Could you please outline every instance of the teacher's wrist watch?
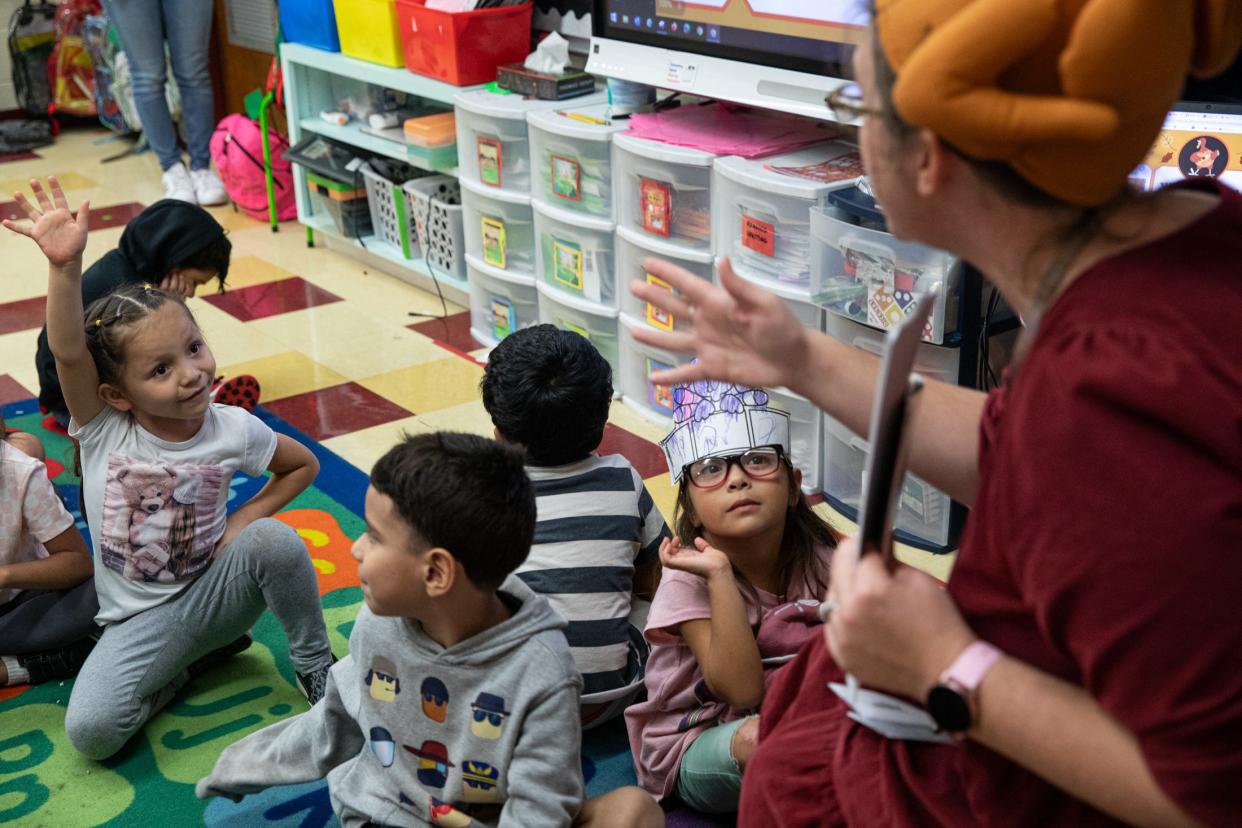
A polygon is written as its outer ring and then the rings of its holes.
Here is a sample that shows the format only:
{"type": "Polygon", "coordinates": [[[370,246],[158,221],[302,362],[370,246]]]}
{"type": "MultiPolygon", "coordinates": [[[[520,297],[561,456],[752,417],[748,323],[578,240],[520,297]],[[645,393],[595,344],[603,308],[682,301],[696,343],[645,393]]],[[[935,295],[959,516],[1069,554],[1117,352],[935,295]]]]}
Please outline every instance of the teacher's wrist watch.
{"type": "Polygon", "coordinates": [[[937,684],[927,693],[926,709],[941,730],[960,738],[978,721],[977,689],[987,673],[1003,655],[999,649],[984,641],[975,641],[967,647],[941,676],[937,684]]]}

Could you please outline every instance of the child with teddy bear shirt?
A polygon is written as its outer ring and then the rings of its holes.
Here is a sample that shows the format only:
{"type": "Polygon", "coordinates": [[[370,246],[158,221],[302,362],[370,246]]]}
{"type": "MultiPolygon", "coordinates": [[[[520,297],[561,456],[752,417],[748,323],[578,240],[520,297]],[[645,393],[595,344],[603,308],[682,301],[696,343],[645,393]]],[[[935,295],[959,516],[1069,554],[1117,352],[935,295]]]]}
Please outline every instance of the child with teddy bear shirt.
{"type": "Polygon", "coordinates": [[[102,760],[113,755],[190,680],[203,664],[235,649],[264,610],[271,609],[286,631],[299,686],[312,704],[321,699],[333,658],[319,602],[317,578],[303,542],[291,527],[270,518],[313,482],[319,466],[311,451],[240,408],[213,404],[210,393],[216,364],[192,314],[179,295],[147,285],[128,285],[82,309],[81,279],[90,207],[71,213],[54,177],[48,190],[32,181],[37,205],[18,193],[15,198],[32,224],[4,220],[3,225],[35,241],[49,261],[47,324],[49,342],[71,418],[69,434],[80,442],[84,505],[95,552],[95,578],[103,632],[74,685],[64,721],[70,742],[86,756],[102,760]],[[239,471],[255,477],[271,473],[260,491],[229,514],[230,480],[239,471]]]}

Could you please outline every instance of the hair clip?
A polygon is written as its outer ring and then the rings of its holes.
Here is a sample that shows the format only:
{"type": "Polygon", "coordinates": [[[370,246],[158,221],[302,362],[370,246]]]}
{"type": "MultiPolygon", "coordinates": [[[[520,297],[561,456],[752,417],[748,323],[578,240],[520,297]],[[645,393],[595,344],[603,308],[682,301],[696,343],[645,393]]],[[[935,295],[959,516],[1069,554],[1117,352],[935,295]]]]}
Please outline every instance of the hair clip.
{"type": "Polygon", "coordinates": [[[97,327],[97,328],[102,326],[102,320],[101,318],[97,318],[94,322],[95,327],[97,327]]]}

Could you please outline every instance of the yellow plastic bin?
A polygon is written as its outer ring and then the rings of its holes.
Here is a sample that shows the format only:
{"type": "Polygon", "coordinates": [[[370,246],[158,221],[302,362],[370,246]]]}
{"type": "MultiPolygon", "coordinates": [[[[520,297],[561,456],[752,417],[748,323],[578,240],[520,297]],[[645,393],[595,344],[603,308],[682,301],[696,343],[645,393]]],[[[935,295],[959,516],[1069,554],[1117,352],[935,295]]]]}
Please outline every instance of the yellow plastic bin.
{"type": "Polygon", "coordinates": [[[398,26],[395,0],[333,0],[341,52],[347,55],[367,61],[394,67],[404,67],[404,56],[398,26]]]}

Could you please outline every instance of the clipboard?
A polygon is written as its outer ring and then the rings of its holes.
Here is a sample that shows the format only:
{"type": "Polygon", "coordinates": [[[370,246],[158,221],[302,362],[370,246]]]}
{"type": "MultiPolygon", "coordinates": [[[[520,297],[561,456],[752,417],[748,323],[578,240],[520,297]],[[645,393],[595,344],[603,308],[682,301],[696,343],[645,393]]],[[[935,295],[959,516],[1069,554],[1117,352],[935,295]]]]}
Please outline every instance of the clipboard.
{"type": "Polygon", "coordinates": [[[895,564],[892,548],[893,513],[905,475],[908,452],[908,425],[924,384],[923,378],[912,370],[926,322],[941,289],[937,284],[919,297],[915,308],[900,325],[888,331],[876,386],[868,437],[870,449],[864,472],[864,486],[858,514],[858,555],[877,553],[884,555],[890,570],[895,564]]]}

